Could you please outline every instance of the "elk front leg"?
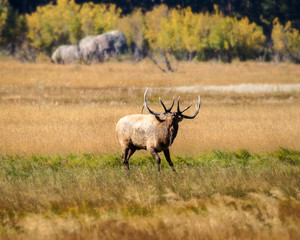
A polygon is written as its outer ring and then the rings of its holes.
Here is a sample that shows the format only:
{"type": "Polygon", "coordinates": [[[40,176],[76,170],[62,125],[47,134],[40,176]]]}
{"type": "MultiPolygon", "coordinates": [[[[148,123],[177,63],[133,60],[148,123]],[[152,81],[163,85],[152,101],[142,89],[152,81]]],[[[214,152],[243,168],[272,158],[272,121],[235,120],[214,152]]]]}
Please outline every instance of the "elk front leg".
{"type": "Polygon", "coordinates": [[[158,167],[158,171],[160,171],[160,166],[161,160],[158,154],[155,150],[156,149],[151,148],[149,149],[148,150],[152,156],[156,159],[158,167]]]}
{"type": "Polygon", "coordinates": [[[176,172],[175,168],[174,167],[173,162],[171,161],[169,149],[165,149],[167,150],[163,150],[165,157],[173,171],[176,172]]]}

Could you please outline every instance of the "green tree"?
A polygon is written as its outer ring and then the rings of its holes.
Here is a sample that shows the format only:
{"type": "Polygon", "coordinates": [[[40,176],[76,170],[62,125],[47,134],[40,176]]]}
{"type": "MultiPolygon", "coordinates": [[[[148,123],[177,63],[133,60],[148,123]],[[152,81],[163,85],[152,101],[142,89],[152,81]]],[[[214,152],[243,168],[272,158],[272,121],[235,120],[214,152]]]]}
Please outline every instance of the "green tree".
{"type": "Polygon", "coordinates": [[[226,17],[222,18],[220,18],[217,22],[212,25],[211,30],[209,37],[209,41],[210,47],[216,51],[220,60],[222,61],[231,62],[237,42],[236,36],[235,35],[233,31],[234,27],[236,24],[236,18],[226,17]]]}
{"type": "Polygon", "coordinates": [[[232,58],[237,57],[243,60],[250,58],[254,58],[258,56],[259,51],[263,49],[265,41],[266,40],[261,27],[259,27],[254,23],[250,23],[248,18],[242,18],[240,21],[236,18],[228,17],[224,17],[221,15],[217,15],[216,20],[212,25],[209,37],[209,43],[210,47],[217,53],[220,60],[227,62],[231,62],[232,58]]]}
{"type": "Polygon", "coordinates": [[[25,39],[25,37],[27,30],[27,25],[26,20],[23,16],[18,14],[18,12],[12,9],[7,0],[1,0],[0,5],[0,44],[2,48],[10,54],[12,55],[15,53],[16,49],[20,47],[22,43],[25,39]]]}

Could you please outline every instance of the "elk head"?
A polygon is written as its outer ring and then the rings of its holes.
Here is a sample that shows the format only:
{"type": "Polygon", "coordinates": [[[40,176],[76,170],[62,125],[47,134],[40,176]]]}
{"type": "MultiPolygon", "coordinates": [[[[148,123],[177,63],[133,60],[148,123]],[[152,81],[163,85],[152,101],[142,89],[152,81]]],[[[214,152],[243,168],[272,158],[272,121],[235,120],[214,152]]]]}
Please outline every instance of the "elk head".
{"type": "Polygon", "coordinates": [[[201,103],[200,96],[198,96],[198,102],[196,105],[196,109],[195,113],[191,116],[184,115],[183,113],[189,109],[192,105],[192,104],[182,110],[180,110],[180,97],[178,98],[177,103],[177,111],[175,112],[171,112],[172,109],[174,105],[174,96],[171,106],[167,109],[160,97],[159,100],[165,111],[163,112],[155,112],[150,109],[147,104],[147,99],[146,95],[147,95],[148,88],[147,88],[144,94],[144,102],[143,107],[145,107],[148,112],[153,115],[160,121],[165,121],[175,123],[181,122],[184,119],[192,119],[196,117],[199,112],[200,107],[201,103]]]}

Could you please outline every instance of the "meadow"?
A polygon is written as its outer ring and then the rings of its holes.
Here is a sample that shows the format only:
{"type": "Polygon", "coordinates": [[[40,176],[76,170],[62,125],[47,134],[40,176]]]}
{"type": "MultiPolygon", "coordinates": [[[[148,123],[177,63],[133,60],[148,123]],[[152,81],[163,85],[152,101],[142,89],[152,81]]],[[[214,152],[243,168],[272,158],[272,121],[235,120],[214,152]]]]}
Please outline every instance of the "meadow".
{"type": "Polygon", "coordinates": [[[41,156],[23,157],[2,156],[0,167],[0,210],[0,231],[2,239],[142,239],[297,239],[299,235],[299,216],[300,212],[299,195],[299,174],[300,152],[281,149],[271,154],[251,154],[245,150],[234,152],[225,152],[215,151],[211,153],[191,156],[174,156],[173,160],[178,172],[174,174],[164,161],[162,165],[162,171],[158,174],[155,162],[148,156],[135,157],[131,162],[131,172],[129,176],[124,173],[118,155],[103,156],[87,154],[45,157],[41,156]]]}
{"type": "MultiPolygon", "coordinates": [[[[296,239],[300,237],[300,168],[300,91],[258,93],[216,92],[210,91],[190,92],[179,89],[188,86],[233,85],[249,83],[256,84],[289,84],[300,83],[300,66],[292,64],[257,63],[253,62],[224,64],[212,62],[204,63],[180,63],[176,73],[163,73],[148,61],[138,63],[118,62],[90,65],[55,65],[48,63],[22,63],[11,60],[0,60],[0,239],[160,239],[296,239]],[[178,174],[172,173],[163,157],[162,171],[158,174],[154,161],[147,152],[143,151],[135,154],[130,161],[131,171],[130,175],[125,174],[121,164],[120,148],[115,133],[115,125],[122,116],[141,112],[145,87],[149,87],[149,105],[156,111],[160,111],[158,96],[168,105],[173,97],[181,96],[182,107],[195,102],[199,93],[203,102],[199,114],[194,120],[186,120],[181,123],[178,135],[170,150],[178,174]]],[[[186,113],[193,114],[194,106],[186,113]]]]}

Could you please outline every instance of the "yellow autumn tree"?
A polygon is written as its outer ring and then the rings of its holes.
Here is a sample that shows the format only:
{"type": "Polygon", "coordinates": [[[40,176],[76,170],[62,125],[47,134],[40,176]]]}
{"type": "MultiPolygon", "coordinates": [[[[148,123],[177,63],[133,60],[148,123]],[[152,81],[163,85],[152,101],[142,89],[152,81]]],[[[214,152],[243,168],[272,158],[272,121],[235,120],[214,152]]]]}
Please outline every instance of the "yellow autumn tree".
{"type": "Polygon", "coordinates": [[[160,30],[157,41],[159,49],[164,52],[169,54],[171,53],[175,55],[175,56],[179,54],[184,49],[183,34],[182,32],[183,26],[181,10],[174,9],[170,11],[169,11],[167,16],[161,20],[160,26],[160,30]]]}
{"type": "Polygon", "coordinates": [[[169,71],[174,71],[170,64],[169,55],[171,48],[168,44],[176,44],[174,43],[170,43],[170,38],[174,38],[178,37],[174,34],[174,30],[172,26],[170,26],[170,18],[168,18],[169,11],[166,5],[160,5],[159,7],[155,7],[152,11],[147,12],[145,15],[145,39],[149,47],[148,51],[148,55],[153,62],[164,72],[169,71]],[[160,66],[153,56],[152,52],[157,52],[162,54],[167,70],[160,66]]]}
{"type": "Polygon", "coordinates": [[[196,14],[191,11],[191,8],[188,7],[182,11],[182,18],[183,23],[182,30],[182,35],[184,44],[184,48],[189,54],[189,60],[191,60],[194,55],[198,55],[201,52],[205,51],[208,47],[208,40],[210,29],[212,25],[214,20],[212,16],[208,13],[204,13],[196,14]]]}
{"type": "Polygon", "coordinates": [[[152,11],[148,11],[145,15],[145,38],[148,42],[150,48],[155,51],[159,49],[160,48],[158,40],[158,38],[161,32],[161,23],[163,19],[167,17],[168,13],[168,7],[165,5],[161,5],[157,7],[155,7],[152,11]]]}
{"type": "Polygon", "coordinates": [[[210,31],[209,40],[209,45],[212,50],[216,52],[220,60],[230,62],[232,58],[237,57],[242,60],[249,58],[254,58],[258,56],[260,50],[262,50],[266,39],[263,33],[262,28],[258,26],[254,23],[250,23],[249,18],[243,18],[240,20],[234,17],[224,16],[216,11],[212,17],[214,18],[210,31]]]}
{"type": "Polygon", "coordinates": [[[299,30],[296,29],[291,27],[291,22],[287,22],[286,27],[284,27],[288,30],[286,31],[287,43],[287,52],[290,58],[294,61],[298,63],[300,63],[300,35],[299,30]]]}
{"type": "Polygon", "coordinates": [[[91,2],[87,2],[89,3],[84,3],[80,9],[79,16],[81,23],[81,29],[84,36],[91,35],[95,35],[112,30],[116,27],[121,13],[121,9],[116,7],[114,4],[107,5],[103,4],[95,4],[91,2]]]}
{"type": "Polygon", "coordinates": [[[127,43],[130,47],[134,42],[139,48],[142,48],[142,46],[144,39],[144,33],[145,29],[144,22],[144,16],[141,10],[142,9],[135,9],[131,14],[124,16],[123,17],[119,19],[118,26],[117,28],[126,35],[127,39],[127,43]]]}
{"type": "Polygon", "coordinates": [[[80,39],[81,35],[80,25],[80,21],[76,15],[79,9],[79,6],[75,4],[74,0],[58,0],[56,5],[51,4],[37,8],[37,11],[31,14],[27,14],[26,17],[28,24],[29,30],[27,36],[33,46],[42,51],[46,51],[50,52],[54,46],[65,43],[76,43],[80,39]]]}
{"type": "Polygon", "coordinates": [[[254,22],[250,23],[249,19],[246,17],[247,18],[243,18],[240,20],[235,22],[235,25],[233,31],[233,35],[235,36],[236,40],[236,44],[235,55],[239,57],[240,59],[244,60],[248,58],[255,57],[258,53],[263,47],[266,39],[263,33],[262,27],[257,26],[254,22]]]}
{"type": "Polygon", "coordinates": [[[300,61],[300,35],[298,30],[291,27],[291,22],[287,22],[285,26],[281,25],[277,17],[273,22],[273,24],[272,35],[271,35],[273,43],[273,47],[272,47],[275,54],[275,59],[281,61],[282,61],[284,57],[289,58],[296,61],[300,61]]]}
{"type": "Polygon", "coordinates": [[[27,36],[33,46],[41,51],[51,52],[54,47],[63,44],[77,44],[81,38],[87,35],[94,34],[99,34],[114,29],[120,16],[121,10],[114,5],[108,5],[88,3],[83,4],[81,8],[80,5],[76,4],[74,0],[57,0],[57,5],[51,4],[38,7],[36,12],[26,15],[29,29],[27,36]]]}
{"type": "Polygon", "coordinates": [[[182,26],[183,24],[182,32],[184,47],[189,53],[189,57],[190,61],[192,58],[192,54],[197,51],[198,51],[198,47],[200,40],[200,38],[198,34],[198,26],[199,20],[197,15],[192,13],[191,8],[189,7],[185,9],[184,8],[182,15],[182,26]]]}
{"type": "Polygon", "coordinates": [[[234,50],[235,47],[237,43],[235,34],[234,34],[233,30],[236,23],[236,18],[226,17],[222,17],[212,25],[210,34],[209,39],[209,43],[210,47],[216,51],[217,51],[219,59],[223,61],[231,61],[233,56],[234,50]]]}
{"type": "Polygon", "coordinates": [[[273,22],[273,27],[271,37],[272,37],[273,45],[273,51],[275,52],[277,60],[282,60],[286,47],[286,41],[287,43],[284,26],[281,25],[277,17],[273,22]]]}

